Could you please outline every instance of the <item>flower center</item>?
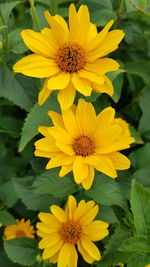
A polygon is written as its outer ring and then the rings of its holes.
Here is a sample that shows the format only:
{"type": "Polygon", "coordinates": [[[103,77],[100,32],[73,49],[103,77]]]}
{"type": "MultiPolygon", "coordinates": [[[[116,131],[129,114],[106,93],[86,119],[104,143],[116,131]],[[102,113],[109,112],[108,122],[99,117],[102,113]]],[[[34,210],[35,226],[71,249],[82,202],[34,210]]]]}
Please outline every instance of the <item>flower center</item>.
{"type": "Polygon", "coordinates": [[[26,235],[24,231],[22,230],[18,230],[16,233],[16,237],[25,237],[26,235]]]}
{"type": "Polygon", "coordinates": [[[61,70],[65,72],[69,72],[71,73],[76,72],[81,69],[82,69],[86,61],[85,56],[85,52],[81,46],[75,43],[67,43],[58,49],[56,57],[56,61],[61,70]]]}
{"type": "Polygon", "coordinates": [[[64,223],[60,231],[60,233],[61,237],[64,242],[72,244],[76,244],[79,240],[81,235],[81,226],[78,224],[74,222],[69,222],[71,221],[64,223]]]}
{"type": "Polygon", "coordinates": [[[94,153],[95,145],[93,141],[90,137],[86,136],[80,136],[79,138],[75,139],[75,140],[72,146],[76,154],[76,155],[80,155],[84,157],[90,155],[94,153]]]}

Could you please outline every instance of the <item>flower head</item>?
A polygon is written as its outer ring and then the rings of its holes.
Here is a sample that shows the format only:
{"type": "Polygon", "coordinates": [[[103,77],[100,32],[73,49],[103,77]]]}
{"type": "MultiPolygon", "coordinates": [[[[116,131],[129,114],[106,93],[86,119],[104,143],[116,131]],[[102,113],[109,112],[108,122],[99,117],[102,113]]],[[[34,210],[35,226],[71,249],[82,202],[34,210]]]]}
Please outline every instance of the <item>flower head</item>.
{"type": "Polygon", "coordinates": [[[53,205],[50,208],[51,214],[47,213],[40,212],[39,217],[42,222],[36,224],[38,229],[37,234],[42,237],[42,239],[39,244],[39,248],[44,250],[42,256],[43,260],[48,259],[53,263],[58,262],[58,267],[64,267],[69,266],[76,267],[77,265],[78,255],[75,247],[76,245],[83,258],[87,262],[91,264],[96,260],[100,260],[101,256],[99,251],[92,241],[96,241],[101,240],[108,235],[108,223],[98,220],[93,221],[97,214],[99,209],[98,205],[95,205],[95,201],[90,201],[86,202],[82,199],[77,206],[76,199],[72,196],[69,196],[67,204],[65,210],[64,210],[57,206],[53,205]]]}
{"type": "Polygon", "coordinates": [[[7,241],[8,240],[21,237],[25,237],[34,238],[34,232],[35,234],[34,227],[30,225],[30,220],[24,221],[26,220],[22,219],[19,221],[17,218],[16,223],[17,224],[6,226],[4,232],[4,237],[7,241]]]}
{"type": "Polygon", "coordinates": [[[75,98],[76,90],[86,96],[90,96],[93,89],[94,90],[99,93],[106,93],[113,96],[113,86],[111,82],[105,74],[118,69],[119,65],[115,60],[108,58],[103,58],[108,54],[112,52],[118,48],[118,45],[124,37],[124,32],[121,30],[113,30],[108,32],[112,25],[114,20],[109,21],[102,31],[98,33],[96,26],[90,22],[90,17],[88,9],[86,5],[81,5],[77,13],[74,4],[71,4],[69,10],[69,26],[60,15],[51,16],[47,10],[45,14],[46,19],[51,28],[45,28],[39,33],[32,30],[22,30],[21,35],[27,47],[34,53],[23,58],[16,63],[13,68],[15,72],[19,72],[28,76],[40,78],[46,78],[44,85],[39,95],[38,103],[41,104],[48,98],[52,90],[59,90],[58,95],[58,100],[62,109],[68,109],[72,104],[75,98]]]}
{"type": "Polygon", "coordinates": [[[97,116],[91,103],[87,103],[81,98],[78,103],[77,107],[73,106],[69,109],[65,111],[62,111],[62,115],[51,111],[49,113],[54,125],[53,127],[39,127],[39,132],[46,136],[35,143],[36,148],[35,155],[52,159],[47,163],[46,169],[50,169],[55,167],[62,166],[59,176],[63,177],[68,173],[73,170],[74,179],[77,184],[81,183],[85,189],[89,189],[93,183],[94,175],[94,168],[99,171],[113,178],[117,178],[117,174],[116,170],[122,170],[130,168],[130,162],[127,157],[117,151],[129,148],[131,143],[134,142],[134,138],[127,136],[123,126],[118,120],[114,118],[115,112],[113,108],[109,107],[105,109],[97,116]]]}

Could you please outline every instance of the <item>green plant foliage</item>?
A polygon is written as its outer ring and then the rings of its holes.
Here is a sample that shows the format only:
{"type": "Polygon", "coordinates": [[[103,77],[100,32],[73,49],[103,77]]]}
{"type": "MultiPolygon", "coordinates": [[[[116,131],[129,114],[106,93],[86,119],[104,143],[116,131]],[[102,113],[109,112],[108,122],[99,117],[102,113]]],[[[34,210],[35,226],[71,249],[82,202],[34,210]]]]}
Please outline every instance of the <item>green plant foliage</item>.
{"type": "Polygon", "coordinates": [[[102,259],[90,265],[83,260],[81,256],[78,257],[78,267],[116,267],[120,266],[129,267],[144,267],[150,263],[150,0],[144,0],[33,0],[39,23],[41,29],[49,26],[44,16],[44,11],[48,10],[52,16],[59,14],[68,22],[68,10],[70,3],[74,3],[77,9],[83,4],[88,6],[92,23],[96,24],[99,33],[109,20],[114,20],[111,30],[121,29],[125,31],[125,36],[118,49],[111,53],[109,57],[116,60],[120,65],[119,70],[107,74],[114,86],[114,95],[110,96],[93,91],[91,96],[86,97],[77,92],[74,103],[77,104],[79,99],[83,98],[93,104],[97,114],[105,108],[111,106],[116,109],[116,117],[120,117],[129,123],[131,134],[136,140],[130,148],[122,152],[131,160],[131,169],[118,171],[117,179],[112,179],[96,170],[93,184],[90,190],[84,190],[82,186],[75,183],[72,171],[63,178],[59,177],[60,167],[44,170],[49,159],[34,156],[34,144],[41,136],[38,131],[39,126],[50,126],[54,125],[48,115],[49,111],[61,112],[57,97],[58,91],[53,91],[47,100],[43,105],[38,105],[38,94],[43,86],[44,80],[26,76],[13,71],[13,65],[20,59],[32,53],[24,43],[20,33],[25,29],[33,30],[38,32],[37,21],[29,0],[0,0],[0,267],[19,267],[23,266],[40,267],[54,267],[58,265],[42,260],[42,250],[38,250],[38,243],[40,239],[36,234],[34,239],[28,238],[18,238],[10,240],[5,240],[4,233],[5,227],[17,224],[16,219],[20,220],[23,218],[30,221],[36,231],[36,224],[39,220],[38,213],[43,212],[50,213],[50,205],[57,205],[64,208],[69,195],[74,195],[78,201],[83,200],[87,201],[94,200],[100,207],[96,220],[101,220],[109,223],[109,235],[100,242],[96,242],[96,246],[100,249],[102,259]]]}

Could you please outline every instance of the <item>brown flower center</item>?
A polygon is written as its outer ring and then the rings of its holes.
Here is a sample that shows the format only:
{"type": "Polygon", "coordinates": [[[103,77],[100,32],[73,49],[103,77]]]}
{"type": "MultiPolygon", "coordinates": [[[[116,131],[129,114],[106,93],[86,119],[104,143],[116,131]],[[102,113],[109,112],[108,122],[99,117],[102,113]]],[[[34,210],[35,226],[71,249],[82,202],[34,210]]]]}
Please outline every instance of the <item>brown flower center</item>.
{"type": "Polygon", "coordinates": [[[25,237],[26,235],[24,231],[22,230],[18,230],[16,233],[16,237],[25,237]]]}
{"type": "Polygon", "coordinates": [[[79,138],[75,139],[75,140],[72,146],[76,154],[76,155],[80,155],[84,157],[90,155],[94,153],[95,145],[93,141],[90,137],[86,136],[80,136],[79,138]]]}
{"type": "Polygon", "coordinates": [[[69,72],[71,73],[76,72],[81,69],[82,69],[84,65],[86,60],[85,57],[85,52],[81,46],[75,43],[67,43],[58,49],[56,57],[56,61],[61,70],[65,72],[69,72]]]}
{"type": "Polygon", "coordinates": [[[81,227],[80,225],[76,223],[71,221],[70,223],[70,221],[65,223],[64,223],[60,231],[60,235],[63,241],[67,243],[74,244],[76,244],[79,240],[81,236],[81,227]]]}

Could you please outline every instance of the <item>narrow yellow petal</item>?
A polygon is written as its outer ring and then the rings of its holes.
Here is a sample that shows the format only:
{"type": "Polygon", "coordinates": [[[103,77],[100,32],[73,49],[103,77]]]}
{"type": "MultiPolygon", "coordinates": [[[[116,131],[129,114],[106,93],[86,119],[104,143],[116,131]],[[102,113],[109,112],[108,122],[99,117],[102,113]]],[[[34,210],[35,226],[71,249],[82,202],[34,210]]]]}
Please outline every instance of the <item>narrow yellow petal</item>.
{"type": "Polygon", "coordinates": [[[108,58],[100,58],[102,59],[98,59],[93,62],[89,63],[86,63],[84,67],[84,69],[88,71],[89,73],[90,71],[98,75],[103,75],[107,72],[109,72],[113,71],[118,70],[120,65],[119,66],[118,62],[112,59],[108,58]]]}
{"type": "Polygon", "coordinates": [[[78,249],[81,254],[83,258],[87,263],[91,264],[96,260],[92,257],[91,256],[83,247],[81,243],[82,242],[78,242],[77,247],[78,245],[78,249]]]}
{"type": "Polygon", "coordinates": [[[39,246],[40,249],[48,248],[53,246],[59,243],[60,241],[60,235],[57,233],[53,233],[55,234],[51,234],[47,236],[40,241],[38,246],[39,246]]]}
{"type": "Polygon", "coordinates": [[[64,210],[59,207],[55,205],[52,205],[50,208],[50,209],[52,213],[57,219],[58,220],[63,223],[67,221],[67,219],[68,219],[64,210]]]}
{"type": "Polygon", "coordinates": [[[94,243],[89,240],[85,238],[81,240],[83,248],[84,248],[91,257],[98,261],[102,258],[101,257],[100,253],[98,249],[95,245],[94,243]]]}
{"type": "Polygon", "coordinates": [[[96,165],[95,168],[99,171],[111,177],[112,178],[116,178],[117,176],[117,175],[114,165],[110,159],[108,159],[110,158],[106,156],[102,156],[101,154],[100,159],[99,165],[96,165]]]}
{"type": "Polygon", "coordinates": [[[92,222],[88,225],[85,226],[85,230],[87,234],[87,237],[92,241],[96,241],[104,239],[109,233],[107,227],[108,229],[109,224],[102,221],[95,221],[93,222],[92,222]]]}
{"type": "Polygon", "coordinates": [[[64,128],[64,123],[63,122],[62,115],[61,115],[58,113],[53,111],[49,111],[48,114],[52,121],[54,125],[54,126],[58,126],[62,128],[64,128]]]}
{"type": "Polygon", "coordinates": [[[65,243],[65,245],[64,243],[60,251],[58,258],[58,265],[56,266],[60,267],[64,267],[68,266],[70,259],[70,247],[73,246],[73,245],[65,243]]]}
{"type": "Polygon", "coordinates": [[[89,166],[89,171],[88,176],[82,183],[83,187],[87,190],[89,190],[91,187],[93,183],[95,173],[94,170],[93,166],[89,166]]]}
{"type": "Polygon", "coordinates": [[[90,96],[92,91],[92,88],[89,81],[87,79],[81,78],[79,77],[78,73],[74,72],[72,75],[71,80],[73,84],[76,89],[77,90],[82,94],[86,96],[90,96]]]}
{"type": "Polygon", "coordinates": [[[80,33],[80,37],[78,42],[79,42],[80,45],[84,45],[85,44],[87,39],[89,35],[90,21],[90,16],[88,8],[86,5],[81,5],[78,11],[79,25],[79,29],[78,29],[80,33]]]}
{"type": "Polygon", "coordinates": [[[84,158],[80,156],[77,156],[74,161],[73,166],[73,172],[75,181],[78,185],[80,183],[88,177],[89,169],[88,170],[88,165],[84,163],[84,158]]]}
{"type": "Polygon", "coordinates": [[[47,83],[48,79],[46,79],[44,83],[43,87],[39,93],[38,98],[38,104],[41,105],[47,100],[51,93],[51,89],[50,91],[47,87],[47,83]]]}
{"type": "Polygon", "coordinates": [[[72,167],[73,169],[72,165],[73,164],[70,165],[62,166],[60,171],[59,174],[60,177],[64,177],[66,175],[71,171],[72,171],[72,167]]]}
{"type": "Polygon", "coordinates": [[[63,89],[67,87],[70,81],[70,73],[66,72],[60,72],[58,75],[51,78],[49,78],[47,85],[48,89],[53,90],[58,90],[63,89]]]}
{"type": "Polygon", "coordinates": [[[64,89],[59,91],[58,94],[58,100],[60,104],[62,110],[66,110],[70,108],[73,103],[75,98],[76,90],[72,83],[68,83],[70,84],[64,89]]]}
{"type": "Polygon", "coordinates": [[[48,130],[49,134],[56,140],[64,143],[70,145],[72,145],[73,141],[73,139],[71,135],[64,129],[58,126],[53,126],[55,127],[49,127],[48,130]]]}
{"type": "Polygon", "coordinates": [[[79,135],[79,131],[75,116],[73,113],[71,109],[69,109],[67,110],[62,112],[62,115],[65,127],[67,131],[73,138],[77,138],[79,135]]]}
{"type": "Polygon", "coordinates": [[[42,256],[43,260],[49,259],[58,252],[61,248],[63,244],[63,241],[60,241],[60,242],[53,246],[49,248],[46,248],[43,253],[42,256]]]}
{"type": "Polygon", "coordinates": [[[110,79],[105,75],[104,76],[104,84],[100,85],[99,85],[92,83],[94,91],[96,91],[98,93],[106,93],[111,96],[114,94],[114,90],[113,85],[110,79]]]}
{"type": "Polygon", "coordinates": [[[18,72],[28,76],[39,78],[44,78],[49,77],[56,74],[60,71],[54,60],[39,55],[33,54],[29,55],[24,57],[16,63],[13,67],[14,72],[18,72]]]}
{"type": "Polygon", "coordinates": [[[78,72],[80,78],[84,78],[99,85],[105,84],[104,83],[104,77],[99,75],[99,76],[96,74],[92,72],[90,72],[86,70],[83,69],[78,72]]]}
{"type": "Polygon", "coordinates": [[[50,58],[55,58],[56,49],[54,47],[51,43],[48,37],[47,36],[42,34],[43,33],[36,32],[32,30],[23,30],[21,33],[23,40],[27,47],[33,52],[40,55],[50,58]]]}
{"type": "Polygon", "coordinates": [[[76,10],[74,4],[70,4],[69,11],[69,20],[70,36],[70,40],[73,42],[78,42],[79,38],[79,33],[80,35],[79,28],[79,18],[78,18],[76,10]]]}
{"type": "Polygon", "coordinates": [[[110,154],[108,154],[106,155],[110,158],[114,165],[117,170],[124,170],[130,168],[130,164],[131,164],[129,159],[125,156],[122,154],[118,152],[114,152],[110,154]]]}

